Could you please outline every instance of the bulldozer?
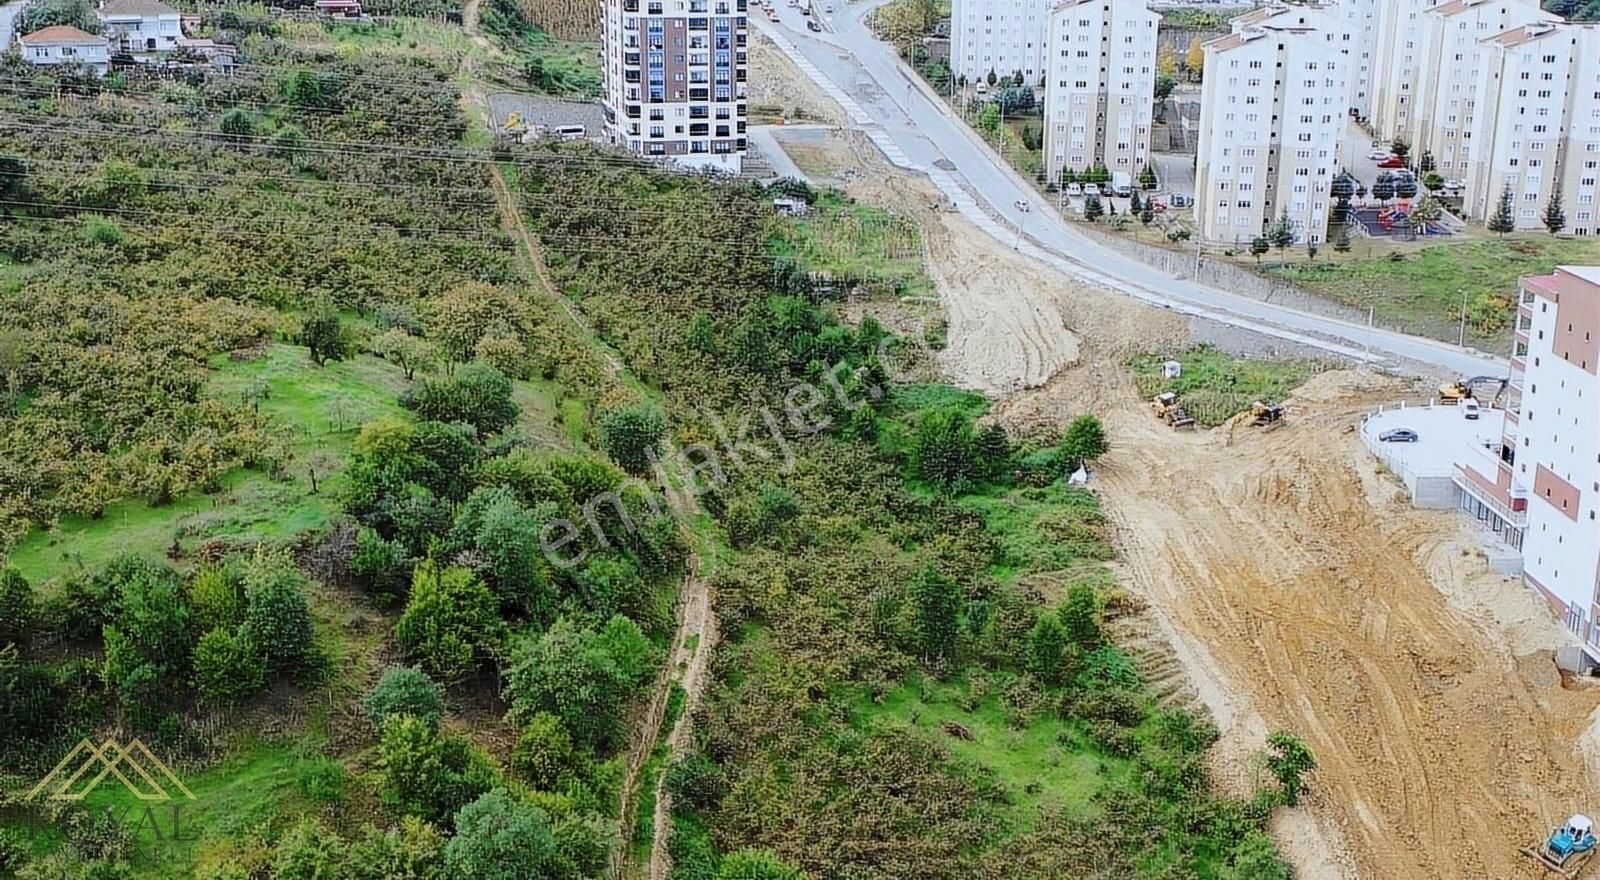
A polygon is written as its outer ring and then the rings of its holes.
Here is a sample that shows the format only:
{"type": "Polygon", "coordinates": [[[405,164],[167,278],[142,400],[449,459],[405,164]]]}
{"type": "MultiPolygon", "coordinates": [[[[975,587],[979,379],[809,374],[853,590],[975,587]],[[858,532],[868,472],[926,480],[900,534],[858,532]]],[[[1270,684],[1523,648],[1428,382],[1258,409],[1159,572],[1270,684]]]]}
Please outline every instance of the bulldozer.
{"type": "Polygon", "coordinates": [[[1508,385],[1508,378],[1489,376],[1478,376],[1439,385],[1438,392],[1441,400],[1447,402],[1457,402],[1468,399],[1477,399],[1476,386],[1484,384],[1497,384],[1496,392],[1487,404],[1488,408],[1497,408],[1505,393],[1508,385]]]}
{"type": "Polygon", "coordinates": [[[1542,842],[1523,848],[1522,853],[1538,862],[1547,870],[1570,880],[1574,880],[1594,856],[1597,842],[1591,820],[1582,814],[1573,814],[1563,826],[1557,828],[1542,842]]]}
{"type": "Polygon", "coordinates": [[[1273,431],[1285,424],[1283,405],[1264,403],[1260,401],[1252,403],[1250,414],[1251,418],[1250,426],[1260,428],[1265,432],[1273,431]]]}
{"type": "Polygon", "coordinates": [[[1178,402],[1176,392],[1168,391],[1160,394],[1152,399],[1152,409],[1156,416],[1164,421],[1176,430],[1191,429],[1195,426],[1195,420],[1178,402]]]}

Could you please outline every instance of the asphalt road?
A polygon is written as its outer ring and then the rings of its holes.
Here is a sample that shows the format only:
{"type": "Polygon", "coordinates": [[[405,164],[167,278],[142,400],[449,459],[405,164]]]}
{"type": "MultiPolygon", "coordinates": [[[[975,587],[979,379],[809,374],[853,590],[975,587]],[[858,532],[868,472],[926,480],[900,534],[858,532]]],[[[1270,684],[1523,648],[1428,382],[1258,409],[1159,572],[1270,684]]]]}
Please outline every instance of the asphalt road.
{"type": "Polygon", "coordinates": [[[994,237],[1083,278],[1163,307],[1359,359],[1380,361],[1402,371],[1441,370],[1466,376],[1504,372],[1504,361],[1450,345],[1313,314],[1234,294],[1164,273],[1095,240],[1040,204],[1037,192],[959,120],[951,116],[943,102],[899,60],[890,47],[872,37],[862,19],[880,0],[845,5],[835,1],[836,14],[825,17],[823,34],[788,25],[794,10],[782,8],[782,23],[772,24],[759,11],[749,17],[757,28],[773,36],[812,80],[844,105],[853,125],[866,131],[894,163],[928,172],[937,185],[942,182],[938,169],[955,169],[947,174],[972,199],[952,199],[965,214],[977,209],[988,221],[977,224],[994,237]],[[1019,211],[1014,203],[1025,199],[1039,206],[1030,212],[1019,211]]]}

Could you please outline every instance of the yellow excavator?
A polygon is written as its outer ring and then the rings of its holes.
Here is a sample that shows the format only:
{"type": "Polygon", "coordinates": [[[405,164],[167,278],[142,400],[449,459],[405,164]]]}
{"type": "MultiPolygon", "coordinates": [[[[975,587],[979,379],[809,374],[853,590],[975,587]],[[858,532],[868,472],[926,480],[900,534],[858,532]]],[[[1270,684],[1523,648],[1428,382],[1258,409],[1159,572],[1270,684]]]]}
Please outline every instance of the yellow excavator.
{"type": "Polygon", "coordinates": [[[1151,403],[1154,414],[1175,429],[1189,429],[1195,427],[1195,420],[1178,402],[1176,392],[1169,391],[1159,394],[1153,398],[1151,403]]]}
{"type": "Polygon", "coordinates": [[[1485,384],[1497,384],[1497,388],[1491,400],[1486,405],[1490,408],[1497,408],[1504,397],[1508,384],[1508,377],[1478,376],[1439,385],[1438,392],[1440,399],[1447,402],[1457,402],[1468,399],[1479,399],[1475,390],[1477,386],[1485,384]]]}
{"type": "Polygon", "coordinates": [[[1260,401],[1252,402],[1250,413],[1251,419],[1250,425],[1261,429],[1265,432],[1273,431],[1285,424],[1284,409],[1282,405],[1264,403],[1260,401]]]}

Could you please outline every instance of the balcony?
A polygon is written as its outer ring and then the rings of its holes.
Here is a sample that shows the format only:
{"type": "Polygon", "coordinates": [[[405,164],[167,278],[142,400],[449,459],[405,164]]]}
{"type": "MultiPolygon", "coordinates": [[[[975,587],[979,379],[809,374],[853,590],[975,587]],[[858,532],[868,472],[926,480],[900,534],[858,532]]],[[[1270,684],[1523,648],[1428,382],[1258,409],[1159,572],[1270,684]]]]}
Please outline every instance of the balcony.
{"type": "Polygon", "coordinates": [[[625,115],[631,119],[638,119],[642,117],[641,107],[638,105],[628,105],[625,109],[625,115]]]}
{"type": "Polygon", "coordinates": [[[709,19],[702,17],[691,17],[688,21],[688,28],[692,31],[696,30],[703,31],[709,29],[709,19]]]}
{"type": "Polygon", "coordinates": [[[703,137],[709,135],[709,125],[705,123],[694,123],[689,126],[689,134],[693,137],[703,137]]]}

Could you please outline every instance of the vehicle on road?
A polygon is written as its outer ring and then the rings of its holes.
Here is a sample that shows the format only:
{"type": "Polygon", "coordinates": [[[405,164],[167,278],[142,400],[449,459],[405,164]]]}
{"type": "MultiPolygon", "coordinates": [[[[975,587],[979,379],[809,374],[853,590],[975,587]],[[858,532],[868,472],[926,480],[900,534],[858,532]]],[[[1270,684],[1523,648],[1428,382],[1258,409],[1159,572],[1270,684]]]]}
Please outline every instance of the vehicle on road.
{"type": "Polygon", "coordinates": [[[1190,196],[1182,194],[1171,194],[1170,201],[1171,206],[1177,208],[1192,206],[1193,201],[1190,196]]]}
{"type": "Polygon", "coordinates": [[[1391,158],[1392,154],[1388,150],[1382,149],[1374,149],[1368,153],[1367,158],[1371,160],[1379,161],[1391,158]]]}
{"type": "Polygon", "coordinates": [[[1380,442],[1396,442],[1413,443],[1418,442],[1419,437],[1416,431],[1404,428],[1398,428],[1385,431],[1380,434],[1378,438],[1380,442]]]}
{"type": "Polygon", "coordinates": [[[812,11],[809,5],[801,7],[801,14],[808,17],[812,16],[812,11]]]}
{"type": "Polygon", "coordinates": [[[1388,169],[1405,168],[1405,160],[1395,156],[1390,157],[1377,163],[1378,167],[1388,169]]]}
{"type": "Polygon", "coordinates": [[[765,11],[766,15],[771,21],[776,22],[780,21],[780,16],[775,6],[768,6],[765,11]]]}
{"type": "Polygon", "coordinates": [[[808,19],[806,25],[809,31],[816,32],[821,32],[822,28],[820,24],[814,19],[808,19]]]}
{"type": "Polygon", "coordinates": [[[1029,202],[1024,199],[1019,199],[1014,202],[1014,207],[1018,210],[1025,213],[1031,210],[1029,202]]]}

